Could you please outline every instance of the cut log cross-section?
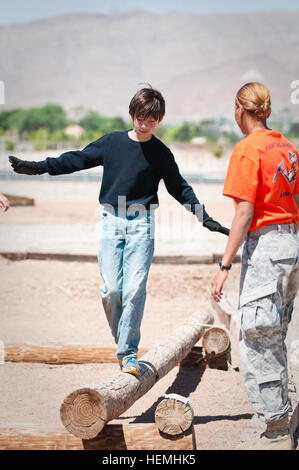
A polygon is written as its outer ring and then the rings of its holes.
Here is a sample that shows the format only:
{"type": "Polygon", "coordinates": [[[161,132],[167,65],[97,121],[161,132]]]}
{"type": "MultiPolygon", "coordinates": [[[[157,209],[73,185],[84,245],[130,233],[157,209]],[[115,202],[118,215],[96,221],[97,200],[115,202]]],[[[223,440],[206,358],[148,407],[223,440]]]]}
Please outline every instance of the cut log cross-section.
{"type": "Polygon", "coordinates": [[[106,382],[88,386],[74,391],[67,396],[61,405],[60,414],[62,422],[69,432],[83,439],[91,439],[97,436],[108,422],[118,417],[134,404],[133,403],[150,390],[155,383],[186,357],[194,345],[200,338],[206,328],[213,324],[213,314],[195,311],[186,321],[176,328],[170,336],[139,359],[142,369],[141,374],[137,377],[129,374],[119,373],[106,382]]]}
{"type": "Polygon", "coordinates": [[[155,412],[155,421],[157,426],[160,431],[166,434],[174,436],[179,435],[189,430],[192,425],[194,414],[189,400],[174,394],[166,396],[158,405],[155,412]]]}
{"type": "Polygon", "coordinates": [[[223,327],[215,327],[213,326],[204,332],[202,340],[202,344],[206,354],[213,356],[218,356],[224,354],[229,349],[230,345],[230,337],[228,331],[223,327]]]}

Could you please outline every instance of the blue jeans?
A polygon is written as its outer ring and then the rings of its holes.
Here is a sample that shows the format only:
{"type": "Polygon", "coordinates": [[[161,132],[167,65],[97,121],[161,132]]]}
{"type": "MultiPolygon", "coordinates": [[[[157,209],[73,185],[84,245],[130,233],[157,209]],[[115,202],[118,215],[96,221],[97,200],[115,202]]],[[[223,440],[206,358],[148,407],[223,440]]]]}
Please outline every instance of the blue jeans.
{"type": "Polygon", "coordinates": [[[154,250],[154,214],[144,210],[139,212],[131,211],[132,215],[121,210],[105,207],[103,211],[103,223],[98,258],[100,270],[104,283],[100,288],[100,292],[104,309],[112,334],[117,345],[116,353],[118,360],[128,356],[137,358],[138,347],[140,340],[140,328],[143,315],[146,295],[146,284],[154,250]]]}

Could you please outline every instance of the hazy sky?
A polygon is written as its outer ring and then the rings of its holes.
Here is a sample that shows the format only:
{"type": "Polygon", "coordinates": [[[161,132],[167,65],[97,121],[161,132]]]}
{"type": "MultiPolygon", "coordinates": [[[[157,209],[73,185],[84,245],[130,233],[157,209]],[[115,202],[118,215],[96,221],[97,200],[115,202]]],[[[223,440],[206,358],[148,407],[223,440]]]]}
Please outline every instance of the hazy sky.
{"type": "Polygon", "coordinates": [[[136,9],[140,9],[158,13],[164,13],[173,11],[203,13],[218,12],[240,12],[266,10],[299,10],[299,4],[298,0],[253,0],[249,1],[231,0],[151,0],[144,1],[140,0],[33,0],[0,0],[0,24],[9,24],[26,22],[38,19],[62,14],[84,12],[107,13],[117,10],[120,11],[136,9]]]}

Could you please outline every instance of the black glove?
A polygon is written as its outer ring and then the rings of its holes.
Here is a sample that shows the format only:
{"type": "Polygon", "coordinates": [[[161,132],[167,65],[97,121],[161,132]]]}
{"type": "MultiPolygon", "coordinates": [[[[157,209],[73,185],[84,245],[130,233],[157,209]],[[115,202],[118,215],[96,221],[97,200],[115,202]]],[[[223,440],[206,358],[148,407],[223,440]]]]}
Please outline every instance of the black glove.
{"type": "Polygon", "coordinates": [[[17,173],[30,175],[34,175],[38,174],[37,166],[36,162],[23,160],[13,156],[9,156],[9,160],[12,166],[13,170],[17,173]]]}
{"type": "Polygon", "coordinates": [[[207,217],[203,222],[203,226],[209,230],[212,231],[214,231],[222,233],[228,236],[230,232],[230,230],[225,227],[224,227],[218,222],[214,220],[210,217],[207,217]]]}

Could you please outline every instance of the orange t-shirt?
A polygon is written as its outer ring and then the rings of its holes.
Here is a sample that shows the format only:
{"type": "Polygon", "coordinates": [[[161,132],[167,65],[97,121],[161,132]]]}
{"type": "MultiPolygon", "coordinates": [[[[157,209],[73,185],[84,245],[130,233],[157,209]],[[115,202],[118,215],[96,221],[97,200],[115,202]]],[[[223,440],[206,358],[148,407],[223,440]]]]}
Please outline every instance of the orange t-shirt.
{"type": "Polygon", "coordinates": [[[254,203],[254,213],[252,223],[249,230],[253,230],[269,224],[281,224],[296,223],[299,219],[299,213],[293,195],[299,194],[299,186],[298,163],[299,154],[297,149],[280,133],[274,130],[258,129],[237,143],[231,156],[222,194],[233,198],[236,205],[236,199],[242,199],[254,203]]]}

